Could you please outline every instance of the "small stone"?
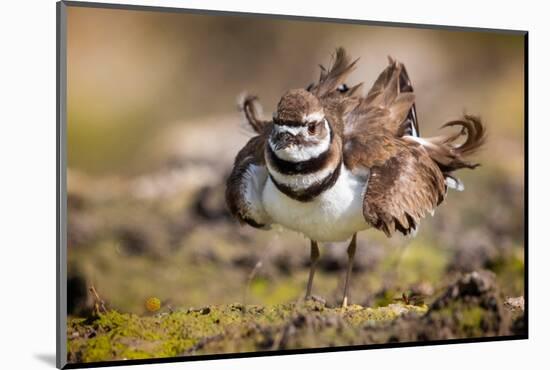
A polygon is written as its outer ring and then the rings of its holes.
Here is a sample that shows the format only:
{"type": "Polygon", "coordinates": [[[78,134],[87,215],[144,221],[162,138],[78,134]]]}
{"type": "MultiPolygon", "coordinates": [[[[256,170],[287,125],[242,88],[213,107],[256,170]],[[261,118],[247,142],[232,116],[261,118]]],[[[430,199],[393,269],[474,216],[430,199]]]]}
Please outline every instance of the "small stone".
{"type": "Polygon", "coordinates": [[[518,297],[507,297],[504,303],[505,307],[511,310],[512,311],[519,311],[523,312],[524,310],[524,299],[523,295],[518,297]]]}

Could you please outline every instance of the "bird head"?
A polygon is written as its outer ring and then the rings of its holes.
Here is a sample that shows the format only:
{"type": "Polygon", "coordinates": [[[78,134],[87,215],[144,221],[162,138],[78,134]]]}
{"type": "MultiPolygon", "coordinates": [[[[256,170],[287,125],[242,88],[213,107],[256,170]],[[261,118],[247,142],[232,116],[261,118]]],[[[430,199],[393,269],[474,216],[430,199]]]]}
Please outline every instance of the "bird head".
{"type": "Polygon", "coordinates": [[[294,89],[285,93],[278,103],[277,110],[273,117],[273,128],[269,137],[269,144],[274,153],[280,158],[288,161],[295,162],[304,161],[313,158],[326,151],[330,145],[331,132],[331,128],[327,119],[322,105],[317,97],[304,89],[294,89]]]}

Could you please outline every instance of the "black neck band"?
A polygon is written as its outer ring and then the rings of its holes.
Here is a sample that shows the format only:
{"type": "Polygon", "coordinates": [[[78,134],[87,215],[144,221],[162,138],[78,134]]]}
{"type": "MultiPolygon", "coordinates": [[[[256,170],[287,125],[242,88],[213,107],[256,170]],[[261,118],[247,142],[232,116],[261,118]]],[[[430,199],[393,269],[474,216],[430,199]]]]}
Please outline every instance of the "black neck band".
{"type": "Polygon", "coordinates": [[[337,166],[332,173],[323,179],[323,180],[311,185],[308,188],[296,190],[291,187],[287,185],[278,183],[270,173],[270,177],[272,181],[279,191],[280,191],[291,198],[303,202],[307,202],[312,200],[319,195],[324,191],[329,189],[336,183],[341,171],[342,161],[341,159],[337,166]]]}

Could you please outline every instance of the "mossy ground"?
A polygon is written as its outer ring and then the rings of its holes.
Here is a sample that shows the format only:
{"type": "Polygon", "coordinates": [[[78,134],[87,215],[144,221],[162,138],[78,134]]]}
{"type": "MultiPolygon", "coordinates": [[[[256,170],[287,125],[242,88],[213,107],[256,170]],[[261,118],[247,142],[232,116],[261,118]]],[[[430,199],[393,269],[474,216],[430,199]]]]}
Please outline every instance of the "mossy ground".
{"type": "Polygon", "coordinates": [[[239,303],[168,311],[147,315],[138,315],[97,308],[88,318],[70,318],[68,324],[68,362],[96,362],[116,360],[154,358],[309,348],[320,348],[384,343],[424,341],[461,338],[473,338],[520,334],[526,334],[522,307],[505,300],[498,286],[495,274],[487,270],[463,275],[448,287],[429,306],[421,302],[413,303],[407,296],[403,296],[403,301],[375,308],[358,305],[351,305],[345,308],[328,306],[318,298],[274,305],[244,305],[239,303]]]}
{"type": "Polygon", "coordinates": [[[238,304],[219,306],[209,306],[199,309],[191,309],[146,316],[141,316],[110,311],[89,319],[71,318],[68,325],[68,350],[70,362],[93,362],[111,360],[152,358],[213,353],[245,352],[263,350],[275,350],[283,348],[300,348],[345,345],[356,343],[357,332],[364,328],[385,324],[405,314],[424,315],[427,311],[427,306],[406,305],[399,303],[377,308],[371,308],[354,305],[344,308],[330,308],[321,303],[307,301],[271,306],[244,305],[238,304]],[[290,326],[294,331],[291,341],[287,338],[290,326]]]}

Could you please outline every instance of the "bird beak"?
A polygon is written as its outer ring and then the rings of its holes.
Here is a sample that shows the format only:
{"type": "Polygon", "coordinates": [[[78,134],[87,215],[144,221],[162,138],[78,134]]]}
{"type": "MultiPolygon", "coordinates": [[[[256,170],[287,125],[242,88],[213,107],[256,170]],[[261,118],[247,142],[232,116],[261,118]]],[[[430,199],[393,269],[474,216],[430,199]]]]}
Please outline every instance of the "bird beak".
{"type": "Polygon", "coordinates": [[[283,132],[278,134],[277,134],[275,142],[275,150],[283,150],[296,143],[296,137],[290,133],[288,132],[283,132]]]}

